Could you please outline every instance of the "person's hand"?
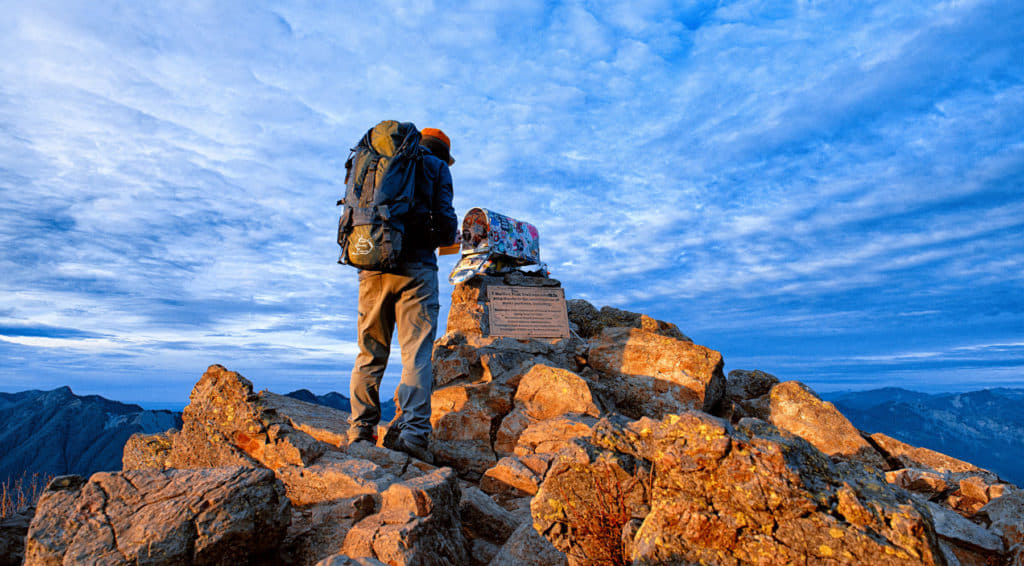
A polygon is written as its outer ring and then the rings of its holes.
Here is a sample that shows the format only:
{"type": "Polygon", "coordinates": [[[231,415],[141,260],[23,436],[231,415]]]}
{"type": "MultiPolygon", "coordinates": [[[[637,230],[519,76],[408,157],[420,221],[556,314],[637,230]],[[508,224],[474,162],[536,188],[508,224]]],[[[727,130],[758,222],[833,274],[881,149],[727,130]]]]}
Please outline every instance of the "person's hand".
{"type": "Polygon", "coordinates": [[[448,245],[440,246],[438,250],[439,255],[450,255],[459,253],[461,246],[462,239],[461,236],[461,232],[457,232],[455,237],[454,242],[448,245]]]}

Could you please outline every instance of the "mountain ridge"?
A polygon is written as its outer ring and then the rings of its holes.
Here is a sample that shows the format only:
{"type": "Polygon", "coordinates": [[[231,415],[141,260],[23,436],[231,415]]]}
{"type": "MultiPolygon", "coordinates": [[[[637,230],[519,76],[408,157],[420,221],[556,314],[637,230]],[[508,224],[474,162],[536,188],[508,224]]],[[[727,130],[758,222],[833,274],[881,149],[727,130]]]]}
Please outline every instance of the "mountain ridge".
{"type": "Polygon", "coordinates": [[[132,434],[157,432],[181,425],[180,412],[146,410],[138,405],[115,401],[96,395],[77,396],[68,385],[48,391],[31,390],[14,393],[0,393],[0,445],[8,447],[0,457],[0,482],[27,474],[56,475],[75,473],[84,475],[103,470],[119,470],[124,443],[132,434]]]}
{"type": "Polygon", "coordinates": [[[825,395],[857,427],[872,433],[882,433],[911,444],[928,448],[981,466],[1014,483],[1024,484],[1024,464],[1021,457],[1024,449],[1024,390],[1012,388],[995,388],[956,393],[928,394],[900,388],[882,388],[874,390],[825,395]]]}

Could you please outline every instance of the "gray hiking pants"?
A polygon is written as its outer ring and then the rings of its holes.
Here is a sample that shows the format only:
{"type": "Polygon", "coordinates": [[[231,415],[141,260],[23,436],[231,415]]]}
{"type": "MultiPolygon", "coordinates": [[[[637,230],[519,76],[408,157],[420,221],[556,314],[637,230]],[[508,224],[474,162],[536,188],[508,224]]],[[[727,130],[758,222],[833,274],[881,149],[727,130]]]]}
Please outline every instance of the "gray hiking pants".
{"type": "Polygon", "coordinates": [[[351,427],[372,431],[380,421],[379,387],[389,358],[392,335],[396,325],[401,352],[402,372],[396,400],[401,412],[398,424],[403,439],[425,446],[431,430],[430,420],[433,377],[431,357],[439,310],[437,266],[419,263],[407,263],[396,274],[366,271],[360,273],[359,295],[358,340],[359,350],[350,380],[351,406],[351,427]]]}

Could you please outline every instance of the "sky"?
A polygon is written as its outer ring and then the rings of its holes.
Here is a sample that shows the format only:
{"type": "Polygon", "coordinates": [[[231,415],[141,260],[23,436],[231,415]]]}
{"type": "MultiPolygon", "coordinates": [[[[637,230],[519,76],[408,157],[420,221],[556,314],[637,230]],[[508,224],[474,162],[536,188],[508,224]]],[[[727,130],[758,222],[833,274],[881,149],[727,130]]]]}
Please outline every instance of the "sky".
{"type": "MultiPolygon", "coordinates": [[[[451,137],[456,211],[482,206],[531,223],[540,230],[541,256],[569,296],[673,321],[696,342],[722,352],[726,369],[757,369],[808,384],[821,392],[895,386],[934,393],[1024,384],[1024,3],[1011,1],[791,2],[720,1],[294,2],[0,0],[0,285],[0,392],[57,388],[150,405],[182,406],[205,367],[216,362],[245,375],[259,389],[346,393],[355,351],[356,271],[337,264],[336,228],[348,149],[378,120],[395,119],[442,129],[451,137]]],[[[442,328],[452,287],[445,280],[456,259],[441,257],[442,328]]],[[[395,359],[381,389],[393,392],[400,367],[395,359]]]]}

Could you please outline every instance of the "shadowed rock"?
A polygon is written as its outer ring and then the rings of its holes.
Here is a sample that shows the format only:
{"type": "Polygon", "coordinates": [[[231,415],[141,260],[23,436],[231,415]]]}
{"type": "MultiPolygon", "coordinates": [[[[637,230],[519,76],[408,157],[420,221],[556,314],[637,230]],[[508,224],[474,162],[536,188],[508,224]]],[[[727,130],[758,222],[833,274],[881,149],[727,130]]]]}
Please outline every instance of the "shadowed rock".
{"type": "Polygon", "coordinates": [[[452,385],[433,392],[431,422],[433,430],[432,450],[437,461],[454,467],[468,478],[476,479],[497,461],[493,451],[493,435],[502,419],[512,408],[511,398],[515,391],[498,383],[485,382],[466,385],[452,385]]]}
{"type": "Polygon", "coordinates": [[[367,557],[352,558],[344,555],[334,555],[324,559],[316,564],[316,566],[387,566],[386,564],[373,558],[367,557]]]}
{"type": "Polygon", "coordinates": [[[412,458],[405,453],[388,449],[365,442],[359,442],[347,447],[345,457],[330,453],[321,458],[320,462],[327,460],[332,461],[339,460],[344,461],[350,458],[372,462],[392,475],[405,478],[407,474],[411,472],[416,475],[416,470],[422,469],[426,471],[434,470],[433,467],[412,458]]]}
{"type": "Polygon", "coordinates": [[[538,534],[531,524],[527,521],[517,528],[495,557],[490,561],[489,566],[559,566],[568,564],[565,554],[558,550],[546,539],[538,534]]]}
{"type": "Polygon", "coordinates": [[[576,326],[580,335],[585,338],[589,338],[599,335],[604,328],[633,328],[646,330],[668,337],[688,341],[692,341],[681,332],[675,324],[655,319],[646,315],[622,310],[608,306],[602,307],[599,312],[591,303],[581,299],[569,299],[567,303],[569,321],[576,326]]]}
{"type": "Polygon", "coordinates": [[[930,497],[937,497],[949,489],[950,481],[948,474],[925,469],[907,468],[886,472],[885,476],[887,481],[904,489],[930,497]]]}
{"type": "Polygon", "coordinates": [[[537,492],[542,477],[525,465],[516,456],[502,457],[495,466],[487,470],[480,481],[480,489],[490,494],[500,496],[507,499],[524,496],[532,496],[537,492]]]}
{"type": "Polygon", "coordinates": [[[773,375],[759,370],[734,370],[729,372],[726,384],[725,398],[734,401],[743,401],[753,399],[768,394],[774,386],[779,383],[779,379],[773,375]]]}
{"type": "Polygon", "coordinates": [[[963,546],[995,556],[1002,554],[1005,549],[1002,539],[996,534],[982,526],[968,520],[949,508],[933,502],[923,502],[931,516],[935,531],[937,535],[952,542],[958,546],[963,546]]]}
{"type": "Polygon", "coordinates": [[[716,416],[729,419],[734,423],[743,418],[751,417],[769,420],[770,404],[770,398],[769,394],[772,388],[779,383],[779,379],[775,376],[759,370],[734,370],[729,372],[723,397],[713,411],[716,416]]]}
{"type": "Polygon", "coordinates": [[[486,493],[475,487],[469,486],[461,490],[462,495],[459,505],[459,513],[464,532],[472,539],[483,538],[499,546],[505,543],[522,521],[496,503],[486,493]]]}
{"type": "Polygon", "coordinates": [[[364,519],[352,527],[347,534],[341,554],[349,556],[369,556],[395,566],[415,565],[432,566],[467,563],[466,542],[463,536],[458,510],[460,495],[457,477],[452,469],[443,468],[431,473],[390,487],[384,492],[381,511],[364,519]]]}
{"type": "Polygon", "coordinates": [[[992,530],[1001,536],[1004,546],[1007,550],[1007,563],[1016,566],[1024,566],[1024,491],[1018,490],[993,500],[982,508],[979,513],[991,526],[992,530]]]}
{"type": "Polygon", "coordinates": [[[276,469],[276,474],[286,487],[288,496],[294,505],[301,506],[332,501],[338,501],[366,495],[377,495],[398,481],[397,477],[370,461],[355,458],[329,462],[322,462],[309,466],[289,466],[276,469]]]}
{"type": "Polygon", "coordinates": [[[35,508],[31,506],[0,519],[0,566],[19,566],[23,563],[25,541],[31,520],[35,512],[35,508]]]}

